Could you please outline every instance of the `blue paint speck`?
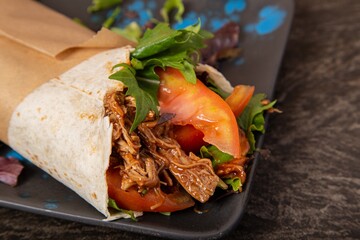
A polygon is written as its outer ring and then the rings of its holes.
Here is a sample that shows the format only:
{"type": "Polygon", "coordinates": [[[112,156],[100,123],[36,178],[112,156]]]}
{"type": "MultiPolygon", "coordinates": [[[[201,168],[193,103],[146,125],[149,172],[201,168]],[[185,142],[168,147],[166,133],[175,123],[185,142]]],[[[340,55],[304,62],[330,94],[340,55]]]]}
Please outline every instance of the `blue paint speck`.
{"type": "MultiPolygon", "coordinates": [[[[137,19],[136,19],[139,25],[142,26],[146,24],[152,17],[152,13],[146,8],[150,6],[145,6],[145,5],[144,1],[140,0],[137,0],[128,6],[128,10],[136,12],[138,15],[137,19]]],[[[152,7],[151,4],[150,7],[152,7]]]]}
{"type": "Polygon", "coordinates": [[[231,21],[238,22],[240,22],[240,15],[238,14],[232,14],[227,17],[229,17],[231,21]]]}
{"type": "Polygon", "coordinates": [[[134,2],[128,6],[128,9],[132,11],[136,11],[143,10],[144,8],[144,2],[142,1],[136,1],[134,2]]]}
{"type": "Polygon", "coordinates": [[[228,0],[224,7],[224,9],[225,13],[229,15],[234,13],[243,11],[246,7],[246,3],[245,0],[228,0]]]}
{"type": "Polygon", "coordinates": [[[243,58],[237,58],[234,62],[234,64],[238,66],[244,64],[245,63],[245,59],[243,58]]]}
{"type": "Polygon", "coordinates": [[[58,207],[58,201],[56,200],[48,199],[50,200],[46,200],[44,206],[44,208],[51,210],[57,209],[58,207]]]}
{"type": "Polygon", "coordinates": [[[154,10],[155,10],[157,6],[157,2],[155,1],[149,1],[147,5],[149,9],[154,10]]]}
{"type": "Polygon", "coordinates": [[[6,153],[5,157],[9,158],[13,157],[11,158],[15,158],[17,159],[21,162],[26,163],[31,163],[31,162],[15,151],[13,150],[9,151],[8,153],[6,153]]]}
{"type": "Polygon", "coordinates": [[[45,180],[49,179],[50,175],[46,173],[43,173],[41,176],[41,178],[45,180]]]}
{"type": "Polygon", "coordinates": [[[213,18],[211,21],[210,25],[211,31],[215,32],[216,31],[222,27],[227,23],[230,22],[227,19],[213,18]]]}
{"type": "Polygon", "coordinates": [[[25,158],[21,155],[15,151],[11,150],[13,151],[8,152],[6,155],[7,159],[8,158],[12,157],[17,159],[21,161],[21,160],[25,160],[25,158]]]}
{"type": "Polygon", "coordinates": [[[256,30],[256,24],[252,24],[254,23],[250,24],[247,24],[244,29],[245,29],[246,32],[252,32],[256,30]]]}
{"type": "Polygon", "coordinates": [[[20,192],[19,195],[20,198],[30,198],[31,197],[30,193],[26,192],[20,192]]]}
{"type": "Polygon", "coordinates": [[[248,32],[255,32],[260,35],[265,35],[270,33],[274,31],[280,27],[283,23],[285,19],[286,15],[286,12],[276,6],[267,6],[263,8],[262,8],[259,13],[258,15],[260,20],[256,23],[252,23],[245,26],[245,31],[248,32]]]}
{"type": "Polygon", "coordinates": [[[94,14],[92,14],[91,17],[91,21],[97,23],[99,23],[103,21],[103,19],[100,15],[94,14]]]}
{"type": "Polygon", "coordinates": [[[199,15],[199,14],[193,11],[189,11],[183,18],[183,20],[182,22],[178,22],[173,25],[173,28],[178,30],[179,29],[183,29],[191,25],[197,24],[200,18],[201,24],[202,26],[206,24],[206,20],[207,20],[206,16],[202,14],[199,15]]]}
{"type": "Polygon", "coordinates": [[[73,195],[68,195],[66,198],[67,201],[73,201],[75,198],[75,196],[73,195]]]}
{"type": "Polygon", "coordinates": [[[126,18],[121,25],[123,27],[124,27],[131,23],[132,21],[133,23],[133,20],[129,18],[126,18]]]}

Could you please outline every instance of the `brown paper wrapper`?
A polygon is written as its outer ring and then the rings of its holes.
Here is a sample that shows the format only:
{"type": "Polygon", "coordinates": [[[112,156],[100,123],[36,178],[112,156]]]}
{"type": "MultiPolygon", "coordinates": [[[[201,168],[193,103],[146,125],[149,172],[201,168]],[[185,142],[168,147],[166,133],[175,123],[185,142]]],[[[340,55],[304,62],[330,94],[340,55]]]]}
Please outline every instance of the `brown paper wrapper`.
{"type": "Polygon", "coordinates": [[[28,0],[0,0],[0,118],[0,140],[8,144],[7,133],[10,119],[12,114],[16,107],[22,100],[26,96],[37,87],[43,83],[57,76],[86,59],[102,51],[109,49],[133,44],[132,42],[106,29],[103,29],[96,33],[76,23],[64,16],[34,1],[28,0]]]}

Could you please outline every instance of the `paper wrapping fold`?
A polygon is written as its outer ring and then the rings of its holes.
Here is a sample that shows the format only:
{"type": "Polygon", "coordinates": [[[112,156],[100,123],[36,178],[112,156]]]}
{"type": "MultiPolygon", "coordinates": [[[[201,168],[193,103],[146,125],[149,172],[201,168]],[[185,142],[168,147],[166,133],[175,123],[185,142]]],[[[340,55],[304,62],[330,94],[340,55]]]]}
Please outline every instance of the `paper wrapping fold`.
{"type": "Polygon", "coordinates": [[[59,75],[87,58],[105,50],[132,44],[130,41],[104,28],[96,34],[62,15],[34,1],[28,0],[0,0],[0,140],[8,144],[8,139],[7,134],[10,118],[15,108],[21,101],[27,95],[43,83],[59,75]]]}

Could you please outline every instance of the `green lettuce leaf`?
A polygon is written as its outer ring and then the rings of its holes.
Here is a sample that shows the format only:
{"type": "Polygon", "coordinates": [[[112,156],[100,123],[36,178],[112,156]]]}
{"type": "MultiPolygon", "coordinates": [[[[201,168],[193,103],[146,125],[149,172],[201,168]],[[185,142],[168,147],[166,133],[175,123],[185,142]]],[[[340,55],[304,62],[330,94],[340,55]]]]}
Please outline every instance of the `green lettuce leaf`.
{"type": "MultiPolygon", "coordinates": [[[[216,146],[211,145],[209,146],[202,146],[200,150],[200,154],[202,158],[206,158],[211,159],[212,163],[214,170],[217,166],[230,161],[234,159],[233,156],[223,152],[219,150],[216,146]]],[[[227,187],[226,184],[230,186],[235,192],[240,190],[242,186],[242,184],[240,178],[236,177],[235,178],[231,178],[223,179],[223,184],[221,184],[221,180],[218,186],[224,189],[228,188],[227,187]]]]}
{"type": "Polygon", "coordinates": [[[211,146],[202,146],[200,150],[200,154],[202,158],[207,158],[211,160],[214,168],[218,165],[225,163],[234,159],[232,155],[225,153],[220,150],[215,146],[213,145],[209,145],[211,146]]]}
{"type": "Polygon", "coordinates": [[[276,102],[276,99],[268,104],[264,105],[262,104],[262,100],[266,99],[266,94],[255,94],[252,98],[246,107],[243,112],[237,119],[239,125],[245,132],[250,145],[249,153],[253,153],[256,147],[256,142],[254,133],[256,132],[265,133],[265,124],[264,111],[265,111],[273,107],[276,102]]]}
{"type": "Polygon", "coordinates": [[[112,208],[123,213],[128,214],[133,221],[137,221],[136,217],[135,216],[133,211],[129,210],[127,210],[119,208],[114,199],[110,198],[109,197],[108,203],[108,207],[112,208]]]}
{"type": "Polygon", "coordinates": [[[238,191],[240,190],[242,186],[241,179],[237,177],[233,178],[225,179],[224,182],[232,187],[233,191],[237,192],[238,191]]]}

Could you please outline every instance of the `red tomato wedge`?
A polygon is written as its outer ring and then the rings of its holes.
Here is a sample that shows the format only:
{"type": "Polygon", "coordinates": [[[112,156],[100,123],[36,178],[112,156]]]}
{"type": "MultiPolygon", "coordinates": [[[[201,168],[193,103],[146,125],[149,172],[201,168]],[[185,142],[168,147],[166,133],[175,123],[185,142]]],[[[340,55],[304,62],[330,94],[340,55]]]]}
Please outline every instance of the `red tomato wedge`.
{"type": "Polygon", "coordinates": [[[240,115],[243,111],[249,102],[254,92],[255,88],[254,86],[242,85],[237,85],[229,97],[227,97],[225,101],[227,102],[236,117],[240,115]]]}
{"type": "Polygon", "coordinates": [[[153,212],[172,212],[182,210],[190,207],[195,204],[193,200],[190,195],[183,191],[178,190],[171,193],[167,193],[161,192],[162,197],[156,193],[154,189],[150,189],[143,195],[137,192],[135,188],[130,189],[125,191],[126,190],[121,189],[121,182],[122,180],[119,174],[119,169],[113,168],[110,167],[107,171],[106,178],[107,176],[108,189],[109,197],[115,200],[115,201],[119,207],[124,209],[136,211],[153,212]]]}
{"type": "Polygon", "coordinates": [[[187,153],[192,152],[196,154],[200,149],[202,146],[206,145],[206,144],[203,139],[204,135],[201,131],[196,129],[191,125],[187,125],[183,126],[175,125],[174,130],[174,136],[175,140],[179,143],[182,149],[187,153]]]}
{"type": "Polygon", "coordinates": [[[180,71],[172,68],[167,68],[166,70],[158,69],[156,71],[160,78],[160,85],[158,94],[158,98],[160,106],[161,113],[172,113],[176,115],[171,121],[176,125],[180,125],[184,126],[188,124],[192,125],[195,129],[200,130],[204,135],[203,140],[208,143],[214,145],[222,151],[231,155],[236,158],[240,156],[240,143],[238,127],[234,114],[228,104],[218,95],[206,87],[201,81],[197,80],[195,85],[186,81],[180,71]]]}

